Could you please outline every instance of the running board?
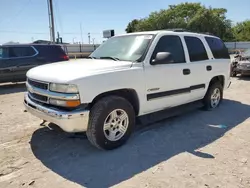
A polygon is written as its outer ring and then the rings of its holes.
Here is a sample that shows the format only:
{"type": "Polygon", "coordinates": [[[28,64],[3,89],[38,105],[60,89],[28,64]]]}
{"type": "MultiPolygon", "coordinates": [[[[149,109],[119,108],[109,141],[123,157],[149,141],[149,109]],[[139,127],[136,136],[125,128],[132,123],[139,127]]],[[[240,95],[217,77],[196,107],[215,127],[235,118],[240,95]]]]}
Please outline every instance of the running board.
{"type": "Polygon", "coordinates": [[[203,101],[197,101],[190,103],[175,107],[166,109],[158,112],[155,112],[151,114],[141,116],[137,118],[137,124],[146,125],[147,125],[161,121],[165,119],[183,114],[187,112],[189,112],[199,108],[201,108],[204,106],[202,102],[203,101]]]}

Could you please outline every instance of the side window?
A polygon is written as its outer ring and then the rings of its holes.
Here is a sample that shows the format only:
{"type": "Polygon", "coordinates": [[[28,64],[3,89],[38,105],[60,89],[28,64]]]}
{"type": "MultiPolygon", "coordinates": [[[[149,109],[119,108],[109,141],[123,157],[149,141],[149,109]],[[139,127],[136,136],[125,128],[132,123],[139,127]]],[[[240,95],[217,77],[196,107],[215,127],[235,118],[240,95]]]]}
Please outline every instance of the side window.
{"type": "Polygon", "coordinates": [[[0,58],[3,58],[3,48],[0,48],[0,58]]]}
{"type": "Polygon", "coordinates": [[[35,55],[35,52],[33,48],[31,47],[9,47],[9,56],[10,58],[23,57],[29,57],[35,55]]]}
{"type": "Polygon", "coordinates": [[[205,48],[202,42],[199,38],[195,37],[185,36],[185,40],[188,50],[191,63],[192,62],[206,60],[208,59],[208,56],[205,48]]]}
{"type": "Polygon", "coordinates": [[[222,40],[221,40],[217,38],[209,37],[205,37],[206,40],[210,48],[215,59],[230,59],[229,53],[228,50],[222,40]]]}
{"type": "Polygon", "coordinates": [[[4,47],[0,47],[0,59],[3,58],[8,58],[8,48],[4,47]]]}
{"type": "Polygon", "coordinates": [[[54,52],[52,53],[59,56],[64,54],[64,53],[63,49],[59,46],[52,46],[49,48],[47,49],[50,50],[52,52],[54,52]]]}
{"type": "Polygon", "coordinates": [[[160,52],[167,52],[171,53],[171,54],[173,58],[174,63],[185,63],[185,57],[183,47],[181,40],[179,36],[169,35],[161,37],[158,43],[155,48],[154,52],[153,53],[152,59],[154,59],[157,53],[160,52]]]}

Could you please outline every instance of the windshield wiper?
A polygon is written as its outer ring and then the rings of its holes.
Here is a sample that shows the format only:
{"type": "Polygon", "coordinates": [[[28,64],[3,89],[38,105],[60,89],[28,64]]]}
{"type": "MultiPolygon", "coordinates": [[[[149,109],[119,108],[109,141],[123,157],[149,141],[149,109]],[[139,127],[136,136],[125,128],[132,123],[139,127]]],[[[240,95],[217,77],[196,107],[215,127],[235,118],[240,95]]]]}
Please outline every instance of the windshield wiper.
{"type": "Polygon", "coordinates": [[[98,57],[101,59],[111,59],[115,61],[119,61],[119,58],[108,56],[104,56],[106,57],[98,57]]]}
{"type": "Polygon", "coordinates": [[[97,59],[95,57],[87,56],[89,57],[84,57],[87,59],[97,59]]]}

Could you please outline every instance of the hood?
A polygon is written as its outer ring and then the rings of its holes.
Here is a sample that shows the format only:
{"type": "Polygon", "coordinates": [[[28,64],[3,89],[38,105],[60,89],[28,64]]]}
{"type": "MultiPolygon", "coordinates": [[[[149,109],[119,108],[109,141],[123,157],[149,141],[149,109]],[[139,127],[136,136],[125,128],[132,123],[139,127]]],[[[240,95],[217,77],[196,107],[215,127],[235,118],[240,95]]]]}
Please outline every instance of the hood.
{"type": "Polygon", "coordinates": [[[61,62],[48,64],[40,66],[30,69],[27,73],[27,77],[32,79],[37,80],[48,82],[63,83],[67,83],[73,80],[78,79],[84,77],[90,76],[95,74],[99,74],[111,71],[118,70],[127,69],[131,67],[132,62],[124,61],[104,60],[103,58],[102,60],[96,59],[78,59],[76,60],[65,61],[61,62]]]}

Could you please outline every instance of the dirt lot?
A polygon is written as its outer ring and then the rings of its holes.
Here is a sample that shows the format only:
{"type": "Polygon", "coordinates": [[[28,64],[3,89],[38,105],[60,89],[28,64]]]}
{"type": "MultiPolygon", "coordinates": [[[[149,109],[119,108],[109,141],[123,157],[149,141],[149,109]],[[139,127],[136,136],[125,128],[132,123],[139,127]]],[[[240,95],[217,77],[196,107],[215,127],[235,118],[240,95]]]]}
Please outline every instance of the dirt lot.
{"type": "Polygon", "coordinates": [[[52,131],[39,125],[42,121],[25,112],[22,104],[23,96],[25,89],[24,84],[0,86],[0,188],[33,187],[51,188],[100,187],[132,187],[136,188],[143,187],[193,187],[216,188],[221,187],[234,188],[239,187],[250,188],[250,78],[235,78],[230,89],[225,92],[225,100],[219,108],[209,112],[198,110],[173,118],[166,120],[136,132],[125,146],[114,151],[106,152],[100,151],[91,146],[84,135],[70,135],[57,130],[52,131]]]}

